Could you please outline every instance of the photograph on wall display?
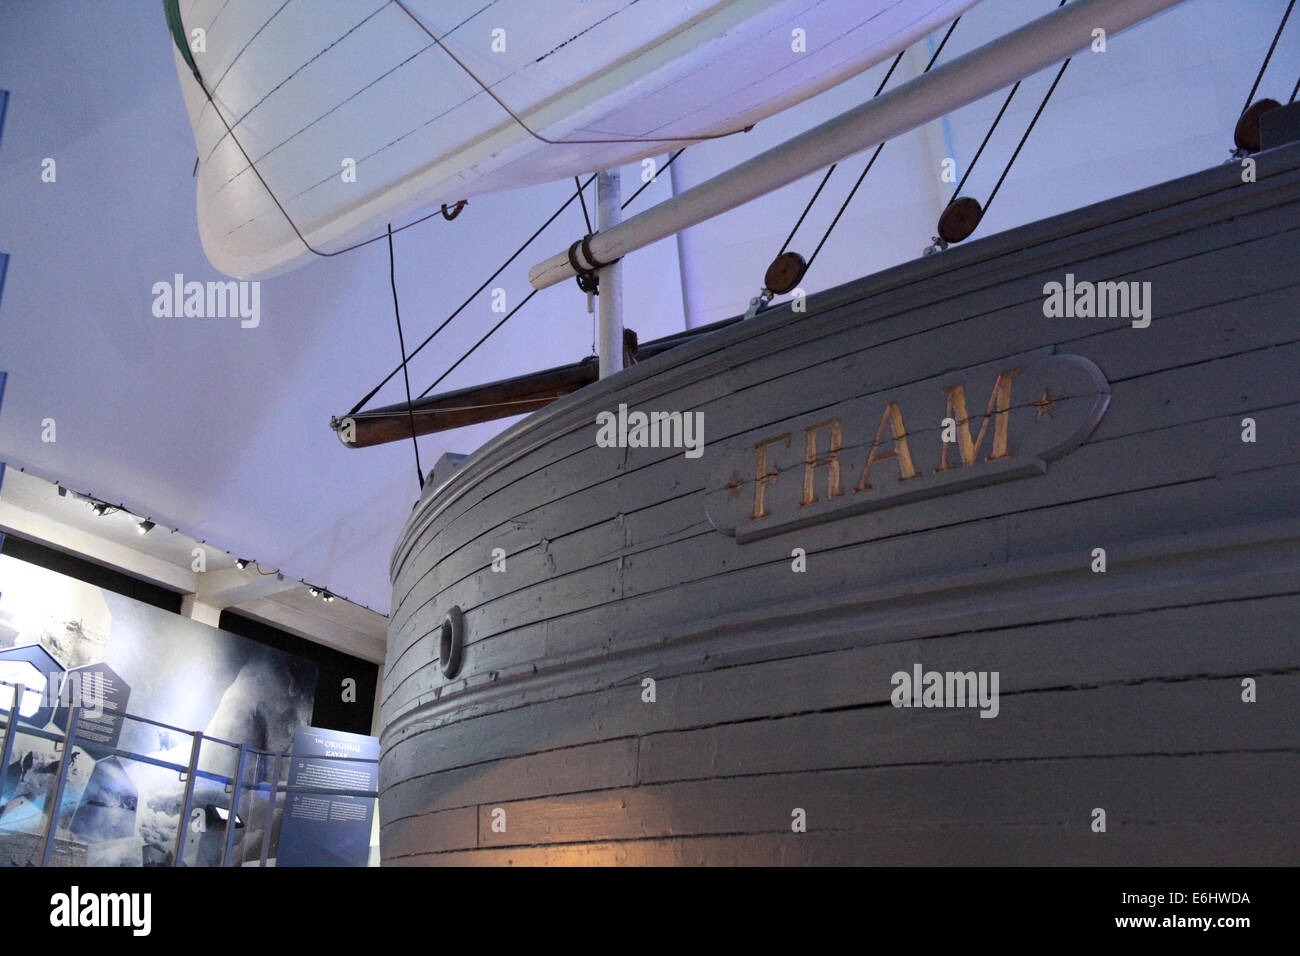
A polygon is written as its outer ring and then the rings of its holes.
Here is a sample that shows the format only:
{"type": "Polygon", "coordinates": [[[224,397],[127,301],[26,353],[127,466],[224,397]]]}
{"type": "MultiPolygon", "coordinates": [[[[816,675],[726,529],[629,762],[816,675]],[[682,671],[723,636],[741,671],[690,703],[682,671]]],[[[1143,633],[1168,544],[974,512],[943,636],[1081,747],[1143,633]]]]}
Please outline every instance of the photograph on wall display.
{"type": "MultiPolygon", "coordinates": [[[[290,750],[296,729],[311,723],[316,671],[314,663],[34,565],[0,555],[0,669],[4,648],[38,643],[67,669],[103,663],[111,669],[113,690],[129,711],[172,726],[199,730],[210,737],[274,753],[290,750]]],[[[184,786],[175,771],[109,755],[89,741],[74,747],[60,810],[61,850],[94,866],[166,865],[174,845],[184,786]]],[[[52,742],[25,737],[26,745],[15,747],[0,795],[0,856],[7,843],[30,850],[30,840],[8,834],[44,832],[46,805],[60,756],[52,742]]],[[[226,786],[203,779],[202,772],[229,777],[235,770],[237,749],[207,741],[201,751],[189,825],[200,838],[185,844],[196,865],[209,865],[222,848],[229,797],[226,786]]],[[[190,762],[191,737],[130,719],[122,720],[116,748],[184,766],[190,762]]],[[[247,820],[239,816],[236,846],[256,858],[266,809],[250,799],[247,820]]],[[[249,761],[244,778],[248,784],[267,780],[271,763],[263,758],[249,761]]],[[[93,691],[105,686],[86,681],[93,691]]]]}

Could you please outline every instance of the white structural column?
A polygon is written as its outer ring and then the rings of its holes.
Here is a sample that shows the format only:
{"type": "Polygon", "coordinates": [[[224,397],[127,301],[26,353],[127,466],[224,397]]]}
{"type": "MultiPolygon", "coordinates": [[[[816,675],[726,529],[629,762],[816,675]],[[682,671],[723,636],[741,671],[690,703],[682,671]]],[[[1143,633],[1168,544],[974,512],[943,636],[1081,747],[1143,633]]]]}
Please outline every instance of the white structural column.
{"type": "Polygon", "coordinates": [[[187,594],[182,597],[180,613],[183,616],[215,628],[219,626],[220,617],[223,608],[203,601],[195,594],[187,594]]]}
{"type": "MultiPolygon", "coordinates": [[[[684,229],[675,233],[675,243],[678,261],[680,287],[683,311],[684,327],[690,329],[695,327],[692,294],[695,272],[686,249],[689,239],[684,229]]],[[[676,163],[669,167],[671,194],[675,198],[681,191],[681,156],[676,163]]]]}
{"type": "Polygon", "coordinates": [[[182,598],[181,614],[217,628],[222,609],[266,597],[301,585],[278,574],[263,574],[251,568],[243,569],[231,568],[196,573],[194,592],[182,598]]]}
{"type": "MultiPolygon", "coordinates": [[[[598,270],[598,332],[599,376],[604,378],[623,369],[623,327],[621,262],[614,262],[598,270]]],[[[621,184],[619,170],[612,169],[599,172],[597,178],[598,224],[599,233],[603,233],[619,224],[621,220],[621,184]]]]}
{"type": "MultiPolygon", "coordinates": [[[[590,243],[592,256],[607,262],[739,206],[866,149],[907,132],[1091,46],[1094,30],[1104,30],[1108,37],[1177,4],[1183,0],[1075,0],[1067,5],[820,125],[607,230],[604,224],[590,243]]],[[[547,288],[576,274],[564,251],[532,267],[529,280],[536,289],[547,288]]]]}

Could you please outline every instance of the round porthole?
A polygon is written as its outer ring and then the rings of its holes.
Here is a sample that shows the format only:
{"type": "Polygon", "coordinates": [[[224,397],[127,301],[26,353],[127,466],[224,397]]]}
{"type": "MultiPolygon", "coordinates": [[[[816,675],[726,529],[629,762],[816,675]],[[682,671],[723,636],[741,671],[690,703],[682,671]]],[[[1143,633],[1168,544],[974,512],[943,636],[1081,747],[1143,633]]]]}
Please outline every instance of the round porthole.
{"type": "Polygon", "coordinates": [[[455,677],[461,666],[464,638],[463,615],[459,607],[453,606],[444,618],[439,631],[439,661],[442,672],[447,679],[455,677]]]}

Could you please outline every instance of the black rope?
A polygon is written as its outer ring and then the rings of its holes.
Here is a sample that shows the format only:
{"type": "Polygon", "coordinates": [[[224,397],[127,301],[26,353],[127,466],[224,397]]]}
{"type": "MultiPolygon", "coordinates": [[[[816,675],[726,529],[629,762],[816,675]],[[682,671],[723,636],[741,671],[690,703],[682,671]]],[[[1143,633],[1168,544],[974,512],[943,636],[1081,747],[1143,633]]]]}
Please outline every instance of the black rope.
{"type": "MultiPolygon", "coordinates": [[[[794,225],[778,253],[778,257],[784,254],[799,228],[812,208],[833,173],[837,167],[838,163],[833,163],[827,170],[817,188],[794,225]]],[[[873,99],[879,96],[888,81],[906,53],[906,48],[898,54],[873,95],[873,99]]]]}
{"type": "MultiPolygon", "coordinates": [[[[881,152],[885,143],[881,142],[877,147],[829,226],[812,254],[809,258],[805,267],[805,275],[810,268],[813,262],[823,247],[881,152]]],[[[932,55],[923,72],[927,74],[938,58],[961,17],[960,16],[953,20],[944,36],[932,55]]]]}
{"type": "MultiPolygon", "coordinates": [[[[1260,68],[1254,83],[1243,107],[1242,112],[1249,108],[1253,101],[1264,74],[1274,52],[1282,32],[1295,4],[1295,0],[1290,0],[1286,10],[1283,15],[1268,51],[1260,68]]],[[[1300,88],[1299,82],[1296,88],[1300,88]]],[[[1291,98],[1294,99],[1294,91],[1291,98]]]]}
{"type": "Polygon", "coordinates": [[[581,193],[582,186],[589,185],[596,178],[594,174],[553,214],[490,276],[445,320],[414,350],[408,355],[403,363],[393,370],[360,401],[351,410],[348,415],[356,414],[394,376],[400,371],[449,323],[458,315],[532,243],[581,193]]]}
{"type": "Polygon", "coordinates": [[[1020,85],[1022,81],[1016,81],[1003,103],[1001,108],[989,128],[985,136],[957,186],[949,201],[949,205],[955,202],[988,143],[1020,85]]]}
{"type": "Polygon", "coordinates": [[[833,163],[827,170],[814,193],[806,205],[778,252],[778,257],[784,254],[799,228],[812,208],[839,163],[833,163]]]}
{"type": "Polygon", "coordinates": [[[585,222],[587,227],[587,232],[591,233],[593,229],[587,206],[585,202],[584,189],[577,175],[574,175],[574,182],[577,187],[585,222]]]}
{"type": "Polygon", "coordinates": [[[983,212],[986,214],[1002,184],[1054,92],[1071,60],[1067,58],[1062,64],[1048,90],[1031,120],[1012,155],[984,205],[983,212]]]}
{"type": "Polygon", "coordinates": [[[805,275],[809,269],[834,229],[870,170],[883,149],[884,143],[880,143],[876,148],[873,154],[831,222],[817,246],[808,260],[804,270],[805,275]]]}
{"type": "Polygon", "coordinates": [[[417,475],[421,491],[424,486],[423,470],[421,465],[412,405],[406,354],[395,280],[395,267],[391,224],[388,224],[388,248],[390,264],[390,284],[392,291],[394,309],[399,337],[399,346],[402,359],[402,368],[405,380],[408,414],[410,421],[412,443],[414,448],[417,468],[417,475]]]}
{"type": "MultiPolygon", "coordinates": [[[[421,393],[419,397],[422,398],[435,388],[490,337],[498,330],[529,301],[534,297],[539,290],[533,289],[516,306],[485,334],[465,353],[449,368],[421,393]]],[[[626,208],[628,204],[634,200],[651,183],[647,182],[642,185],[627,201],[622,204],[622,208],[626,208]]],[[[684,151],[684,147],[672,155],[659,172],[661,172],[669,166],[684,151]]],[[[556,217],[568,205],[572,202],[573,196],[557,212],[556,217]]],[[[594,261],[594,258],[590,258],[589,250],[585,249],[583,250],[589,257],[589,261],[594,261]]],[[[578,195],[580,195],[584,187],[581,183],[579,186],[578,195]]],[[[547,224],[554,220],[554,215],[547,224]]],[[[589,184],[595,176],[586,183],[589,184]]]]}
{"type": "Polygon", "coordinates": [[[493,334],[500,328],[534,296],[539,290],[533,289],[528,295],[483,336],[449,368],[418,396],[422,398],[439,384],[493,334]]]}
{"type": "MultiPolygon", "coordinates": [[[[657,170],[654,177],[640,186],[627,200],[623,202],[620,208],[624,209],[657,179],[658,175],[669,168],[672,164],[674,160],[684,152],[685,146],[672,153],[661,169],[657,170]]],[[[588,232],[592,232],[588,221],[588,232]]]]}
{"type": "Polygon", "coordinates": [[[1297,81],[1292,91],[1288,100],[1288,104],[1294,102],[1299,92],[1300,94],[1300,77],[1298,77],[1297,81]]]}
{"type": "MultiPolygon", "coordinates": [[[[948,206],[958,199],[965,184],[1000,122],[1012,99],[1023,81],[1018,80],[1013,85],[975,154],[949,200],[948,206]]],[[[1068,0],[1059,0],[1058,10],[1065,4],[1068,0]]]]}

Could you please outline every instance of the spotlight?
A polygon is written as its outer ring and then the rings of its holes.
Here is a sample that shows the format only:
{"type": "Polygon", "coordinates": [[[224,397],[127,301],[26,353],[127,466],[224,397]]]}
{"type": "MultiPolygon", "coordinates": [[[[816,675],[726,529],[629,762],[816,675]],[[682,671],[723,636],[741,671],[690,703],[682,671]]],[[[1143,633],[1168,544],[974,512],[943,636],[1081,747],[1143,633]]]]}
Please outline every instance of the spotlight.
{"type": "Polygon", "coordinates": [[[334,601],[335,597],[331,592],[325,591],[322,596],[323,600],[328,603],[334,601]]]}
{"type": "Polygon", "coordinates": [[[240,558],[235,561],[235,566],[240,570],[246,569],[250,562],[246,559],[240,558]]]}
{"type": "Polygon", "coordinates": [[[91,510],[98,516],[104,516],[108,511],[109,505],[103,502],[94,502],[91,506],[91,510]]]}
{"type": "Polygon", "coordinates": [[[309,593],[314,597],[317,597],[321,595],[321,590],[313,586],[308,586],[309,593]]]}
{"type": "Polygon", "coordinates": [[[137,527],[137,532],[142,535],[146,534],[155,527],[155,523],[149,519],[145,519],[140,521],[137,527]]]}

